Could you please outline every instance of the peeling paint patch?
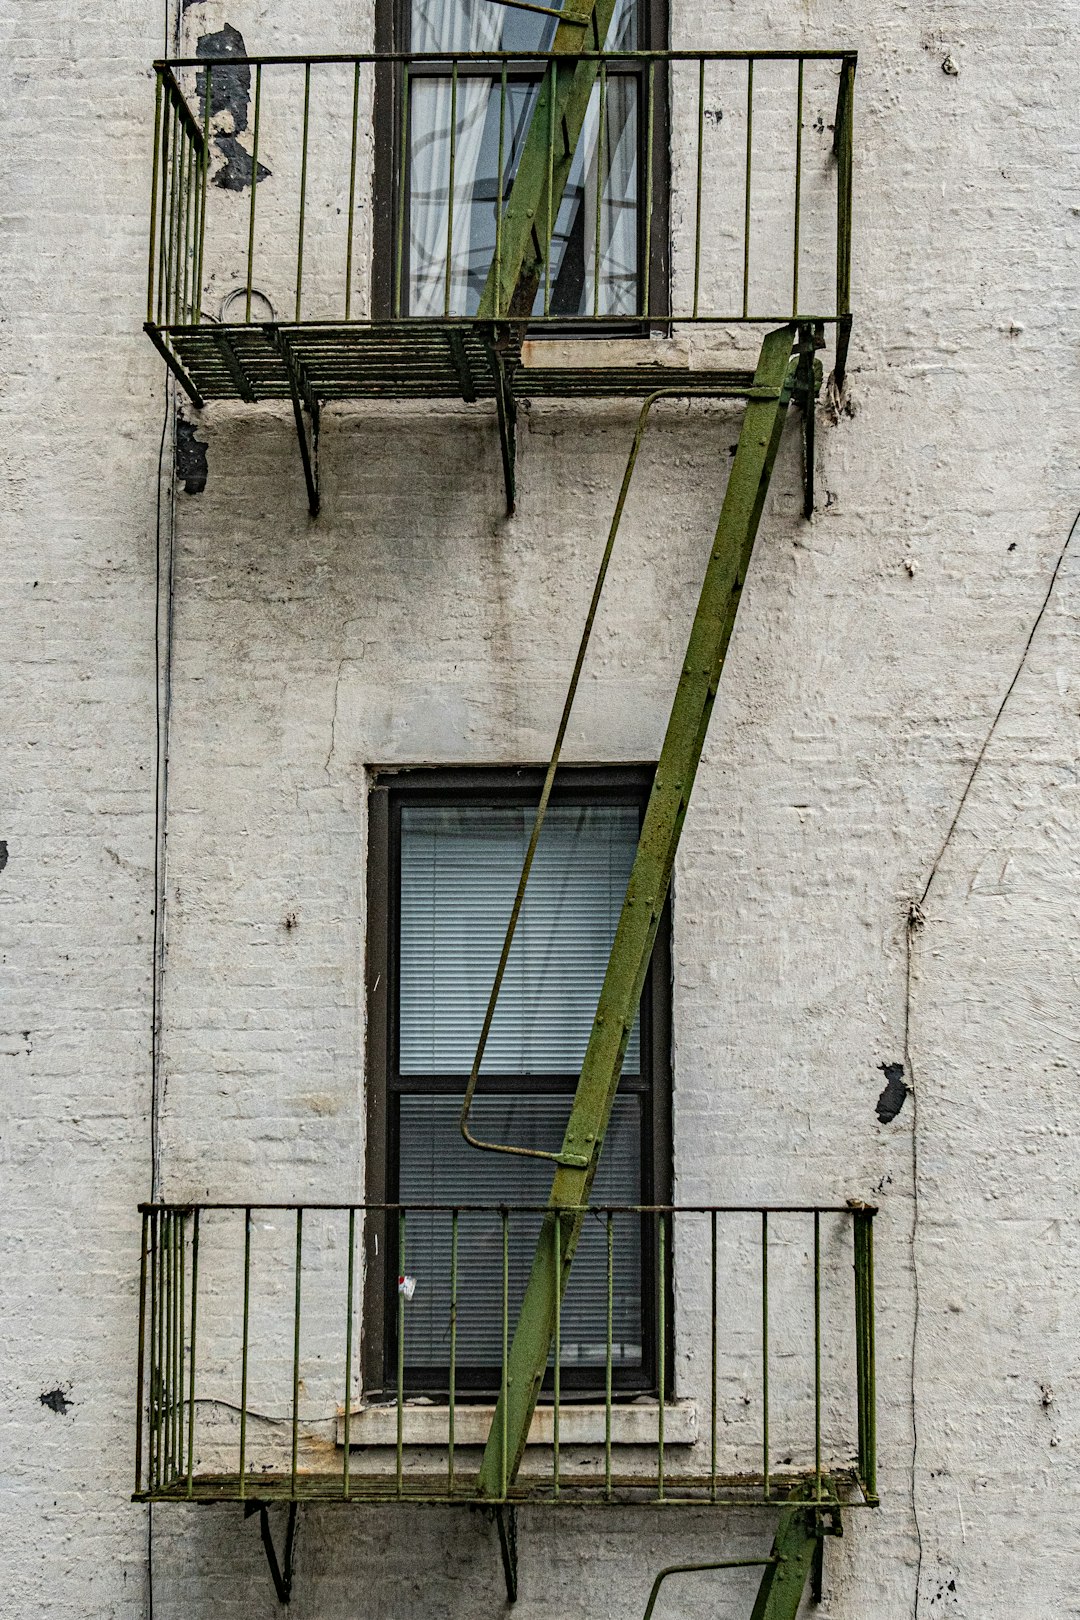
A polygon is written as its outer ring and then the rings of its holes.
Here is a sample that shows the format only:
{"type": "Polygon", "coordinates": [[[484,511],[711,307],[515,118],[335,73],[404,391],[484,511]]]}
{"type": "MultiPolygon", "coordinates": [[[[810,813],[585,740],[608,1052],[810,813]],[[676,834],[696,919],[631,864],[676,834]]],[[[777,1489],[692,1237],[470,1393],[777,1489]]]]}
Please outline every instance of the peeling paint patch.
{"type": "Polygon", "coordinates": [[[177,480],[183,483],[185,492],[189,495],[199,495],[205,490],[208,478],[207,443],[196,438],[196,426],[181,415],[176,419],[175,466],[177,480]]]}
{"type": "Polygon", "coordinates": [[[878,1120],[883,1124],[891,1123],[900,1112],[909,1093],[909,1089],[904,1080],[904,1066],[900,1063],[884,1063],[877,1065],[885,1076],[886,1084],[877,1101],[876,1110],[878,1120]]]}
{"type": "MultiPolygon", "coordinates": [[[[251,154],[239,143],[238,136],[248,128],[251,93],[251,71],[248,65],[220,66],[216,64],[247,55],[245,42],[240,30],[227,23],[219,31],[203,35],[197,42],[196,54],[201,60],[215,62],[213,71],[202,70],[197,74],[196,83],[201,118],[205,118],[208,76],[210,80],[210,111],[214,148],[223,162],[212,176],[212,182],[223,189],[238,192],[252,184],[253,168],[251,154]]],[[[271,171],[260,162],[255,177],[256,183],[269,177],[271,171]]]]}
{"type": "Polygon", "coordinates": [[[60,1386],[41,1393],[39,1398],[42,1405],[58,1415],[65,1415],[74,1404],[67,1396],[60,1386]]]}
{"type": "MultiPolygon", "coordinates": [[[[220,134],[215,137],[215,146],[224,159],[224,165],[214,174],[214,183],[223,189],[238,192],[252,184],[252,156],[232,134],[220,134]]],[[[259,161],[257,175],[259,182],[269,177],[271,171],[259,161]]]]}

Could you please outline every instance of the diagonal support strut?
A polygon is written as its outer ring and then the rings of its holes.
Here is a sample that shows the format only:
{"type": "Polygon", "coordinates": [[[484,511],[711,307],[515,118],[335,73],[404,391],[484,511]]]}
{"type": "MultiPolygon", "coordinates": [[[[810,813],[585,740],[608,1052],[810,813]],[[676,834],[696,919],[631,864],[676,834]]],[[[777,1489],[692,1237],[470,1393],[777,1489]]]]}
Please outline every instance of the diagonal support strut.
{"type": "Polygon", "coordinates": [[[686,813],[779,444],[793,383],[791,360],[797,332],[788,325],[765,337],[690,637],[578,1085],[507,1364],[505,1388],[497,1403],[477,1483],[482,1496],[501,1501],[517,1473],[547,1366],[560,1294],[565,1290],[617,1088],[627,1042],[644,983],[686,813]],[[556,1234],[561,1232],[561,1263],[556,1263],[556,1234]]]}

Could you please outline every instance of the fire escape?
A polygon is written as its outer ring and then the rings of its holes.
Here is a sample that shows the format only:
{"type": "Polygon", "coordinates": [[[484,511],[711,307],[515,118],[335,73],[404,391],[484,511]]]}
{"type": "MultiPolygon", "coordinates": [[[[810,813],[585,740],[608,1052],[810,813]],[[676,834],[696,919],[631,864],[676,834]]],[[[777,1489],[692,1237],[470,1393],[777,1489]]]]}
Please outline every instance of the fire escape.
{"type": "Polygon", "coordinates": [[[518,401],[638,398],[642,404],[465,1100],[461,1129],[477,1150],[549,1160],[552,1189],[543,1207],[161,1204],[143,1206],[136,1499],[240,1504],[258,1515],[278,1596],[290,1597],[292,1529],[301,1502],[470,1504],[493,1511],[510,1600],[517,1590],[517,1510],[532,1503],[763,1506],[775,1515],[773,1545],[759,1557],[671,1567],[658,1574],[644,1612],[651,1615],[662,1581],[687,1569],[761,1568],[751,1620],[793,1620],[807,1586],[820,1596],[823,1548],[851,1506],[876,1504],[872,1209],[868,1206],[606,1206],[592,1202],[593,1182],[789,405],[799,408],[804,444],[804,513],[814,511],[814,413],[829,344],[834,387],[842,387],[850,334],[853,52],[605,50],[615,0],[583,0],[556,13],[550,49],[159,62],[146,330],[192,401],[291,402],[311,515],[319,513],[319,412],[331,401],[459,401],[494,409],[508,512],[514,512],[518,401]],[[550,1154],[475,1139],[469,1108],[623,508],[653,405],[668,398],[744,401],[743,421],[563,1147],[550,1154]],[[410,142],[411,87],[437,71],[448,103],[446,217],[420,293],[406,186],[380,198],[366,179],[380,140],[400,158],[410,142]],[[481,70],[490,86],[496,179],[489,261],[476,299],[461,292],[454,249],[461,106],[481,70]],[[636,84],[635,272],[613,299],[601,277],[605,104],[628,75],[636,84]],[[468,1287],[459,1260],[466,1223],[487,1223],[501,1372],[491,1407],[461,1398],[457,1336],[468,1287]],[[655,1399],[620,1408],[612,1383],[617,1341],[614,1252],[634,1242],[655,1282],[656,1338],[649,1352],[655,1399]],[[409,1258],[416,1231],[439,1260],[449,1351],[442,1405],[424,1411],[408,1399],[409,1258]],[[567,1401],[561,1311],[577,1253],[588,1251],[603,1340],[595,1404],[567,1401]],[[559,305],[566,195],[590,142],[595,214],[584,291],[571,314],[559,305]],[[230,75],[250,100],[248,195],[211,184],[219,91],[230,75]],[[397,1372],[382,1404],[357,1406],[360,1294],[382,1289],[379,1319],[397,1372]],[[332,1442],[317,1440],[304,1400],[317,1388],[334,1401],[332,1442]],[[264,162],[297,182],[292,202],[261,196],[264,162]],[[512,1237],[524,1230],[536,1247],[528,1275],[512,1275],[512,1237]],[[285,1548],[275,1547],[269,1509],[286,1503],[285,1548]],[[318,1376],[305,1359],[313,1332],[322,1346],[318,1376]],[[270,1436],[263,1413],[269,1399],[283,1414],[270,1436]],[[206,1416],[215,1404],[234,1412],[227,1425],[206,1416]]]}

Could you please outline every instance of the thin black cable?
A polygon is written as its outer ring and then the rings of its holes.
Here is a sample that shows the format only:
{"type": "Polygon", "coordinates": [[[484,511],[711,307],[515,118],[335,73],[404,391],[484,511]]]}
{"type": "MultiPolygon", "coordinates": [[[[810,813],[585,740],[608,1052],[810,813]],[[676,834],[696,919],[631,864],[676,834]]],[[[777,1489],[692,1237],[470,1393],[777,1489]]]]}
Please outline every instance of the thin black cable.
{"type": "Polygon", "coordinates": [[[911,1016],[914,940],[925,924],[925,905],[978,774],[1005,709],[1019,681],[1035,637],[1052,598],[1062,566],[1080,523],[1078,511],[1056,560],[1044,597],[1028,634],[1020,658],[975,759],[952,818],[918,899],[911,899],[906,921],[905,996],[903,1031],[904,1072],[907,1078],[912,1110],[911,1149],[912,1192],[913,1198],[911,1240],[913,1288],[913,1310],[911,1364],[912,1432],[911,1508],[917,1543],[916,1581],[913,1616],[919,1618],[924,1548],[918,1509],[916,1480],[919,1443],[916,1396],[918,1345],[921,1301],[917,1248],[919,1213],[918,1132],[918,1100],[911,1054],[911,1016]]]}
{"type": "Polygon", "coordinates": [[[154,625],[155,695],[154,848],[153,852],[154,894],[152,940],[151,1012],[151,1098],[150,1107],[151,1161],[151,1196],[156,1199],[160,1194],[160,1113],[161,1001],[160,966],[163,938],[164,754],[165,719],[162,686],[163,619],[162,606],[163,582],[163,486],[166,439],[172,405],[171,392],[166,380],[164,410],[158,451],[155,529],[155,618],[154,625]]]}
{"type": "MultiPolygon", "coordinates": [[[[154,906],[152,940],[151,1121],[151,1195],[157,1197],[160,1191],[160,1115],[159,1110],[161,981],[159,967],[163,937],[163,901],[164,774],[162,768],[162,745],[165,726],[161,687],[162,486],[166,438],[173,399],[169,379],[166,375],[164,408],[158,455],[155,522],[155,669],[154,906]]],[[[154,1620],[154,1535],[153,1502],[147,1502],[147,1541],[146,1620],[154,1620]]],[[[172,0],[164,0],[165,55],[169,52],[172,0]]],[[[170,599],[172,583],[172,540],[176,480],[172,480],[170,504],[170,599]]],[[[178,46],[180,21],[178,15],[175,24],[178,46]]],[[[168,620],[170,627],[169,643],[171,660],[171,606],[168,620]]]]}

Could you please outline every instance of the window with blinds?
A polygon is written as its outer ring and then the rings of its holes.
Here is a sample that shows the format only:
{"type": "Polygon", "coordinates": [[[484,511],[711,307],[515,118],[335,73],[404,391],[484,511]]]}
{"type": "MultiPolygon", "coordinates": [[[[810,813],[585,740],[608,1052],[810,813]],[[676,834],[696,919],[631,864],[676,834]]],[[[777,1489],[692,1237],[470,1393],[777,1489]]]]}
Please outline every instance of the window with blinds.
{"type": "MultiPolygon", "coordinates": [[[[505,1313],[512,1329],[535,1249],[541,1216],[512,1206],[546,1204],[552,1164],[482,1152],[467,1145],[459,1130],[460,1108],[533,821],[538,786],[527,772],[398,774],[372,794],[371,1013],[379,1050],[372,1050],[369,1188],[400,1205],[511,1205],[505,1231],[499,1213],[464,1212],[458,1217],[456,1367],[459,1390],[497,1388],[505,1313]]],[[[561,1144],[634,857],[649,775],[647,771],[564,772],[545,821],[487,1048],[472,1126],[481,1138],[555,1151],[561,1144]]],[[[658,1094],[655,1053],[667,1050],[667,941],[654,961],[631,1036],[591,1201],[599,1206],[640,1204],[666,1198],[667,1095],[666,1064],[658,1094]]],[[[397,1275],[410,1276],[402,1355],[409,1387],[437,1393],[449,1365],[451,1220],[445,1212],[406,1213],[402,1255],[392,1221],[386,1227],[384,1298],[395,1299],[397,1275]]],[[[653,1262],[641,1217],[622,1213],[611,1222],[612,1366],[617,1385],[640,1391],[652,1378],[653,1262]]],[[[608,1230],[605,1216],[586,1222],[562,1312],[561,1363],[564,1387],[603,1387],[608,1319],[608,1230]]],[[[397,1301],[380,1315],[385,1368],[397,1366],[397,1301]]]]}
{"type": "MultiPolygon", "coordinates": [[[[399,1065],[401,1074],[469,1074],[534,819],[532,807],[405,805],[401,813],[400,850],[399,1065]]],[[[551,805],[544,824],[486,1050],[483,1073],[577,1075],[584,1055],[637,842],[638,814],[636,806],[551,805]]],[[[623,1064],[626,1073],[638,1072],[641,1034],[635,1025],[623,1064]]]]}

